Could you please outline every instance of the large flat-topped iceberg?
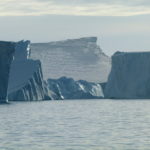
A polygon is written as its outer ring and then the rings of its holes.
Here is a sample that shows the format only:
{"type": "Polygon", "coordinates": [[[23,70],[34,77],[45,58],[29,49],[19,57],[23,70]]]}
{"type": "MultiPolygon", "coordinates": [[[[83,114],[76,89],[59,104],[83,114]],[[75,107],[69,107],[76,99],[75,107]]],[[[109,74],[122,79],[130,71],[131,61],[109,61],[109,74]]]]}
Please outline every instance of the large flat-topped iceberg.
{"type": "Polygon", "coordinates": [[[59,78],[63,76],[75,78],[73,79],[77,80],[81,80],[79,79],[86,80],[92,82],[103,82],[107,81],[107,78],[111,67],[110,58],[103,53],[101,49],[97,44],[97,38],[95,37],[85,37],[87,38],[73,39],[69,40],[52,42],[48,43],[37,43],[31,44],[32,53],[31,54],[31,58],[36,59],[40,59],[42,64],[43,70],[43,74],[45,79],[52,78],[59,78]]]}
{"type": "Polygon", "coordinates": [[[149,99],[150,97],[150,52],[135,52],[131,53],[117,52],[112,56],[112,69],[108,79],[108,82],[105,89],[105,97],[108,98],[127,99],[149,99]]]}
{"type": "Polygon", "coordinates": [[[14,60],[11,66],[9,82],[8,95],[9,100],[22,101],[42,100],[49,99],[48,92],[46,85],[46,84],[43,79],[41,64],[39,60],[35,60],[29,59],[31,51],[30,46],[30,41],[21,41],[17,43],[16,44],[15,51],[14,60]]]}
{"type": "Polygon", "coordinates": [[[6,42],[0,41],[0,103],[7,102],[7,91],[8,85],[9,75],[11,63],[12,62],[15,49],[15,44],[11,42],[6,42]]]}

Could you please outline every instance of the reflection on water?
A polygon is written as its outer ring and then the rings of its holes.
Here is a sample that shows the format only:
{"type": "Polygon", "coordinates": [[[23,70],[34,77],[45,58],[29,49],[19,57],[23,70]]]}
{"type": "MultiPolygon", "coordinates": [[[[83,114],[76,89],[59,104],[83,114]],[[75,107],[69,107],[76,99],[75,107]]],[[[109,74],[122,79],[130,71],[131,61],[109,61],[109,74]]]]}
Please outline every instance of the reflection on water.
{"type": "Polygon", "coordinates": [[[150,101],[138,100],[119,101],[107,100],[87,100],[77,101],[55,101],[35,102],[17,103],[13,103],[9,105],[0,105],[0,150],[28,150],[26,149],[35,150],[146,150],[150,150],[150,101]]]}

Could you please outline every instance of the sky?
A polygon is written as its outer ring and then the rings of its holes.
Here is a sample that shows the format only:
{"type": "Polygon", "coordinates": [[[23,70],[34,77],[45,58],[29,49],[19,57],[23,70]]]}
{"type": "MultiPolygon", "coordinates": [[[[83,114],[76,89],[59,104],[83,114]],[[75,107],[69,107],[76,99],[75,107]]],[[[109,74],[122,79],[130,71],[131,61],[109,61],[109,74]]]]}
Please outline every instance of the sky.
{"type": "Polygon", "coordinates": [[[58,40],[63,40],[73,38],[77,38],[89,36],[98,36],[98,43],[106,54],[111,55],[116,51],[150,51],[150,0],[0,0],[0,40],[14,41],[18,41],[24,39],[28,39],[34,42],[46,42],[58,40]]]}

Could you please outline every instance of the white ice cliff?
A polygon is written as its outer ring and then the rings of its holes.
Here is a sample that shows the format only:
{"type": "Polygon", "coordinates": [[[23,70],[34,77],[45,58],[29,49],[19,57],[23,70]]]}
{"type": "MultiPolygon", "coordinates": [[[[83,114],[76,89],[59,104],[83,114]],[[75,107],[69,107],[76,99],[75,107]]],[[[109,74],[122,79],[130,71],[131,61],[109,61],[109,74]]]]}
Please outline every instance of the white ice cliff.
{"type": "Polygon", "coordinates": [[[30,41],[21,41],[17,43],[16,44],[15,51],[14,60],[12,63],[10,71],[9,85],[8,88],[8,98],[9,100],[22,101],[32,101],[50,99],[48,92],[46,83],[44,82],[43,77],[42,71],[41,64],[39,60],[34,60],[30,59],[30,55],[31,51],[30,46],[30,41]]]}
{"type": "Polygon", "coordinates": [[[106,84],[105,91],[105,96],[106,98],[123,99],[150,99],[150,52],[132,52],[128,53],[120,52],[116,52],[112,57],[112,67],[111,72],[108,79],[108,83],[106,84]]]}
{"type": "Polygon", "coordinates": [[[15,49],[15,44],[11,42],[6,42],[0,41],[0,103],[3,103],[7,102],[7,95],[8,83],[9,77],[10,67],[12,62],[15,49]]]}
{"type": "Polygon", "coordinates": [[[76,39],[61,41],[46,43],[37,43],[31,44],[32,53],[31,54],[31,58],[36,59],[40,59],[42,64],[44,79],[52,78],[56,79],[62,77],[62,76],[71,77],[76,80],[86,80],[90,82],[96,82],[98,83],[107,81],[108,76],[111,67],[110,58],[103,53],[101,49],[97,44],[97,38],[95,37],[88,37],[84,38],[76,39]]]}
{"type": "Polygon", "coordinates": [[[56,95],[52,98],[60,100],[67,99],[99,99],[104,97],[103,95],[103,91],[101,87],[101,84],[89,82],[82,80],[80,80],[76,81],[71,78],[62,77],[58,79],[48,79],[49,90],[50,89],[56,95]]]}

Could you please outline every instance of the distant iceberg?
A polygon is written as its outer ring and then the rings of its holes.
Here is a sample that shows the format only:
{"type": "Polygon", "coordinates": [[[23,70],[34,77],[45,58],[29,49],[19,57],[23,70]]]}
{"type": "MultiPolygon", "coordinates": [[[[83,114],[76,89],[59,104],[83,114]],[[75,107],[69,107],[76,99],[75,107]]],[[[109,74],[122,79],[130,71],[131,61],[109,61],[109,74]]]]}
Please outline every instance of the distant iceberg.
{"type": "Polygon", "coordinates": [[[50,78],[54,78],[55,79],[59,78],[63,76],[70,77],[76,80],[85,80],[89,82],[96,82],[94,83],[106,82],[111,68],[111,62],[110,58],[106,55],[105,55],[101,49],[97,44],[97,37],[86,37],[84,38],[67,40],[63,41],[59,41],[46,43],[32,43],[31,46],[32,51],[31,56],[32,59],[40,59],[42,64],[44,79],[46,80],[50,78]]]}
{"type": "Polygon", "coordinates": [[[63,100],[66,99],[100,99],[104,97],[103,92],[103,88],[102,90],[101,84],[89,82],[82,80],[76,81],[71,78],[63,77],[62,77],[58,79],[48,79],[48,82],[49,90],[53,92],[54,93],[53,96],[54,96],[53,99],[63,100]]]}

